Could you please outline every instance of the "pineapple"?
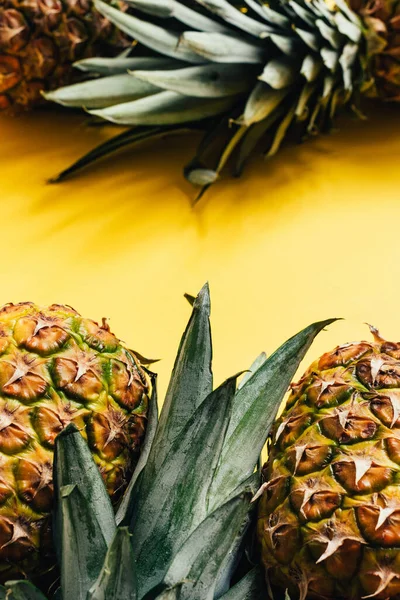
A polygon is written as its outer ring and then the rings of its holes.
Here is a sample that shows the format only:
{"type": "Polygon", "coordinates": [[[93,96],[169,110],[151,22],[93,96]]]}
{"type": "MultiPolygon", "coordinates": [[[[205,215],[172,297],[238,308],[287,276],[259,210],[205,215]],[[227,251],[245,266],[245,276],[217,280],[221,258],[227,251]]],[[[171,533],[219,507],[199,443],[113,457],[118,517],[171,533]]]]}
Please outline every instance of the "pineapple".
{"type": "Polygon", "coordinates": [[[293,385],[285,410],[273,428],[268,462],[264,468],[264,478],[258,516],[258,535],[261,545],[262,558],[271,584],[288,590],[291,598],[349,598],[356,600],[363,598],[385,599],[399,596],[400,592],[400,428],[400,344],[384,341],[373,327],[374,342],[347,343],[324,355],[311,366],[299,382],[293,385]]]}
{"type": "Polygon", "coordinates": [[[108,491],[115,505],[123,493],[137,461],[145,429],[149,386],[146,376],[137,359],[111,332],[105,322],[100,326],[92,320],[85,319],[69,306],[53,305],[45,309],[31,303],[9,304],[0,309],[0,580],[4,581],[17,575],[36,575],[54,563],[51,553],[50,518],[53,496],[52,462],[56,436],[69,424],[73,423],[85,438],[108,491]]]}
{"type": "Polygon", "coordinates": [[[269,3],[259,0],[232,1],[224,0],[127,0],[134,13],[124,13],[100,0],[95,0],[96,7],[118,27],[139,43],[123,60],[90,59],[77,62],[76,68],[95,75],[94,79],[49,93],[46,97],[65,106],[83,107],[98,118],[131,128],[88,154],[58,176],[57,181],[116,149],[172,130],[205,128],[206,134],[194,158],[185,169],[186,179],[205,189],[216,181],[229,159],[238,175],[256,148],[268,158],[274,155],[289,132],[299,140],[329,129],[339,108],[348,106],[360,115],[360,98],[365,95],[391,100],[400,100],[400,0],[350,0],[350,5],[344,0],[274,0],[269,3]],[[154,52],[144,57],[143,45],[154,52]]]}
{"type": "MultiPolygon", "coordinates": [[[[193,305],[192,314],[182,337],[164,402],[158,417],[156,379],[152,377],[152,391],[149,401],[146,437],[135,471],[115,514],[95,461],[96,456],[81,435],[79,423],[71,423],[56,437],[54,459],[54,541],[60,572],[60,588],[52,587],[45,597],[27,581],[10,581],[0,588],[0,599],[10,598],[44,600],[142,600],[263,600],[267,597],[262,570],[249,564],[256,506],[251,500],[260,485],[262,475],[257,467],[259,455],[287,388],[299,364],[316,335],[335,319],[312,324],[286,342],[268,358],[262,353],[246,373],[233,376],[213,390],[213,385],[209,290],[206,284],[196,298],[186,296],[193,305]]],[[[87,326],[74,326],[74,333],[86,336],[87,326]]],[[[44,580],[40,577],[37,584],[46,589],[44,580]]]]}
{"type": "Polygon", "coordinates": [[[125,37],[94,9],[92,0],[1,0],[0,5],[0,109],[12,111],[28,108],[42,101],[41,92],[69,83],[74,79],[71,64],[77,60],[103,51],[109,54],[126,45],[125,37]]]}

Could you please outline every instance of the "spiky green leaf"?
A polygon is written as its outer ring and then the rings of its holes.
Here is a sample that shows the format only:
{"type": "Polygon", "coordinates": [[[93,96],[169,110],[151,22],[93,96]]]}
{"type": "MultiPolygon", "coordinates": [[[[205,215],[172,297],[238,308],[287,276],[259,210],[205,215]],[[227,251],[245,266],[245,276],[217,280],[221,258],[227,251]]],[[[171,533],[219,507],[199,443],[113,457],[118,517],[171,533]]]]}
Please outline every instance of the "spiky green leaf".
{"type": "Polygon", "coordinates": [[[94,57],[80,60],[74,63],[74,67],[82,71],[106,76],[126,73],[130,70],[143,69],[158,69],[156,70],[177,68],[186,64],[176,60],[160,57],[136,57],[110,58],[94,57]]]}
{"type": "Polygon", "coordinates": [[[145,441],[141,450],[141,454],[133,475],[125,492],[118,509],[116,516],[116,521],[117,525],[129,525],[133,515],[133,507],[136,503],[136,496],[138,492],[138,487],[139,477],[146,465],[151,449],[156,433],[158,422],[158,406],[157,383],[156,375],[152,374],[152,390],[147,418],[147,425],[145,441]]]}
{"type": "Polygon", "coordinates": [[[86,600],[87,591],[97,578],[103,563],[108,547],[114,536],[116,528],[112,506],[100,474],[87,445],[80,433],[74,425],[69,425],[56,439],[54,462],[55,508],[55,526],[56,546],[59,556],[63,600],[86,600]]]}
{"type": "Polygon", "coordinates": [[[216,15],[228,23],[254,36],[260,37],[272,30],[266,26],[266,25],[244,14],[230,3],[228,0],[195,0],[212,13],[216,15]]]}
{"type": "Polygon", "coordinates": [[[184,32],[181,37],[180,46],[185,47],[207,60],[218,63],[257,64],[262,63],[265,58],[265,48],[261,45],[255,42],[246,41],[239,36],[234,34],[229,35],[220,33],[213,34],[201,32],[184,32]]]}
{"type": "Polygon", "coordinates": [[[248,381],[261,366],[266,362],[267,356],[265,352],[261,352],[257,357],[250,366],[249,370],[245,372],[237,387],[237,390],[240,390],[248,381]]]}
{"type": "Polygon", "coordinates": [[[272,9],[267,5],[260,0],[245,0],[245,3],[264,20],[269,24],[278,27],[288,27],[290,23],[289,19],[284,15],[279,12],[272,9]]]}
{"type": "Polygon", "coordinates": [[[235,393],[236,379],[232,378],[210,394],[195,412],[183,430],[172,445],[170,451],[150,482],[143,479],[139,501],[131,525],[135,538],[134,550],[138,566],[139,590],[141,595],[157,585],[163,578],[171,560],[187,538],[206,516],[208,511],[208,493],[223,445],[230,418],[232,401],[235,393]]]}
{"type": "Polygon", "coordinates": [[[94,4],[97,9],[121,30],[146,46],[164,55],[180,60],[184,60],[190,63],[198,64],[204,62],[202,58],[188,49],[179,44],[179,36],[175,31],[171,31],[149,22],[137,18],[119,10],[109,5],[101,0],[95,0],[94,4]]]}
{"type": "Polygon", "coordinates": [[[246,104],[243,115],[238,120],[239,123],[243,125],[249,126],[264,120],[275,111],[289,92],[289,88],[285,88],[278,90],[273,89],[265,83],[260,81],[255,87],[249,97],[246,104]]]}
{"type": "Polygon", "coordinates": [[[6,588],[1,587],[0,592],[0,600],[6,599],[9,600],[46,600],[46,597],[42,593],[42,592],[29,582],[20,580],[22,581],[10,581],[6,583],[6,588]]]}
{"type": "Polygon", "coordinates": [[[160,91],[157,87],[147,82],[137,79],[126,73],[78,83],[63,87],[45,94],[46,99],[56,102],[64,106],[75,107],[84,107],[90,109],[102,108],[130,101],[139,98],[143,98],[155,94],[160,91]]]}
{"type": "Polygon", "coordinates": [[[262,600],[268,596],[268,595],[264,581],[264,575],[260,567],[255,567],[225,594],[221,598],[221,600],[262,600]]]}
{"type": "Polygon", "coordinates": [[[206,517],[193,532],[178,551],[174,557],[163,580],[162,585],[170,588],[182,582],[179,600],[206,600],[213,598],[213,594],[217,580],[218,573],[232,545],[243,527],[249,508],[250,496],[244,494],[230,500],[218,509],[206,517]]]}
{"type": "Polygon", "coordinates": [[[133,71],[132,74],[135,78],[163,89],[194,97],[215,98],[236,95],[246,91],[254,78],[258,69],[256,71],[251,65],[213,64],[211,65],[203,65],[174,70],[151,71],[133,71]]]}
{"type": "Polygon", "coordinates": [[[227,27],[217,21],[213,20],[175,0],[128,0],[129,4],[151,15],[162,18],[174,18],[189,27],[207,32],[221,32],[225,33],[229,31],[227,27]]]}
{"type": "Polygon", "coordinates": [[[229,110],[235,102],[235,98],[202,98],[202,99],[186,97],[175,92],[164,91],[146,98],[113,106],[103,109],[90,111],[90,113],[117,124],[128,125],[171,125],[185,123],[210,117],[229,110]]]}
{"type": "Polygon", "coordinates": [[[211,393],[213,384],[211,364],[212,360],[212,347],[210,323],[210,297],[208,284],[205,284],[194,301],[192,314],[182,337],[164,402],[162,408],[158,427],[148,462],[149,472],[149,485],[153,474],[152,471],[160,466],[169,452],[173,443],[177,437],[184,429],[196,410],[207,396],[211,393]]]}
{"type": "Polygon", "coordinates": [[[127,528],[122,528],[117,530],[116,534],[109,548],[102,568],[97,580],[91,588],[87,596],[87,600],[137,600],[137,587],[134,557],[132,548],[131,537],[127,528]]]}
{"type": "Polygon", "coordinates": [[[274,59],[268,62],[260,76],[258,78],[266,83],[276,90],[280,90],[293,84],[299,76],[299,65],[295,62],[285,57],[279,57],[281,58],[274,59]]]}
{"type": "Polygon", "coordinates": [[[325,327],[337,319],[330,319],[310,325],[284,343],[278,350],[274,352],[238,392],[235,396],[232,416],[217,472],[214,478],[210,494],[211,503],[217,504],[221,500],[221,496],[230,494],[242,480],[250,476],[254,469],[284,395],[301,361],[317,334],[325,327]]]}

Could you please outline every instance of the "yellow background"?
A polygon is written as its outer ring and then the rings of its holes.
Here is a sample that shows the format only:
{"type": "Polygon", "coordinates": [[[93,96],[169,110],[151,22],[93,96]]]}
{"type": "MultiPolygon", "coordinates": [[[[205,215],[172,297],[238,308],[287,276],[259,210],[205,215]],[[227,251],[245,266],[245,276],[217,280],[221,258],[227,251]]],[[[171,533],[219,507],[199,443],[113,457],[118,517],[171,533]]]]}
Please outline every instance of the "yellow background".
{"type": "Polygon", "coordinates": [[[182,180],[181,167],[195,148],[195,139],[180,137],[147,144],[113,158],[61,185],[46,185],[45,181],[104,138],[106,130],[85,127],[83,116],[61,112],[39,112],[14,119],[0,117],[0,230],[1,234],[0,303],[32,300],[42,304],[67,302],[89,318],[108,317],[113,331],[142,354],[163,359],[158,366],[161,391],[165,391],[179,339],[190,312],[182,293],[195,293],[207,279],[211,285],[216,383],[247,366],[261,349],[270,353],[287,338],[312,321],[334,316],[347,318],[320,335],[307,357],[307,362],[339,343],[370,336],[363,322],[372,322],[386,337],[400,340],[400,109],[383,105],[368,123],[347,118],[339,120],[340,130],[330,137],[320,137],[300,146],[288,146],[269,163],[256,159],[240,180],[226,179],[214,186],[194,209],[189,205],[194,190],[182,180]]]}

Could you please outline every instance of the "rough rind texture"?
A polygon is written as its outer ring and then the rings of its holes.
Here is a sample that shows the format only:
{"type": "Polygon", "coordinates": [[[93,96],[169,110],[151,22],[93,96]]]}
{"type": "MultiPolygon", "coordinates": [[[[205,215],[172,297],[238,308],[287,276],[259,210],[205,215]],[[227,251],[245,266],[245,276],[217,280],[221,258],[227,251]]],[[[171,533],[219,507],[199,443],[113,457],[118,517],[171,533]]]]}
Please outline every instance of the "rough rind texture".
{"type": "Polygon", "coordinates": [[[272,431],[269,459],[264,469],[265,484],[259,507],[258,536],[261,544],[262,558],[272,585],[287,588],[292,598],[343,598],[356,600],[362,598],[400,598],[400,345],[382,340],[375,331],[375,342],[354,343],[339,347],[313,363],[299,383],[294,385],[284,411],[272,431]]]}
{"type": "Polygon", "coordinates": [[[365,0],[350,0],[350,5],[353,10],[362,17],[364,23],[367,28],[366,34],[369,52],[371,56],[371,70],[373,74],[373,84],[369,91],[371,96],[376,96],[384,100],[395,101],[400,101],[400,0],[375,0],[371,2],[365,2],[365,0]]]}
{"type": "Polygon", "coordinates": [[[92,0],[2,0],[0,4],[0,109],[28,108],[42,101],[41,91],[50,89],[69,83],[78,74],[70,68],[74,61],[101,53],[114,54],[127,45],[124,35],[116,30],[109,22],[94,9],[92,0]]]}
{"type": "Polygon", "coordinates": [[[42,308],[30,303],[7,305],[0,309],[0,582],[15,577],[38,575],[37,568],[44,570],[53,566],[49,512],[52,506],[53,487],[52,480],[52,465],[55,436],[70,423],[75,423],[87,441],[112,499],[116,502],[127,485],[137,459],[145,429],[148,399],[148,383],[138,361],[110,331],[106,323],[100,326],[93,321],[83,318],[70,307],[57,305],[42,308]]]}

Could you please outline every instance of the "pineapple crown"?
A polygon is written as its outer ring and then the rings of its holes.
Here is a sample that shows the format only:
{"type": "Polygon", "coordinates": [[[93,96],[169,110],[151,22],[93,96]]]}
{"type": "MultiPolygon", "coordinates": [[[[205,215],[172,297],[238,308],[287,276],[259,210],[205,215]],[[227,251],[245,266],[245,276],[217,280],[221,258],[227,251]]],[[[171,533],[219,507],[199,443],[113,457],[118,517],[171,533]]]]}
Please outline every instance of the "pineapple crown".
{"type": "MultiPolygon", "coordinates": [[[[70,425],[57,437],[54,464],[55,504],[54,511],[54,539],[61,572],[61,585],[54,595],[59,600],[209,600],[219,598],[226,600],[261,599],[264,587],[259,569],[254,567],[232,588],[230,583],[245,546],[245,539],[252,517],[251,500],[260,483],[261,474],[256,465],[281,401],[298,366],[317,333],[335,319],[331,319],[311,325],[290,339],[268,358],[262,353],[236,386],[237,376],[231,378],[212,392],[210,305],[208,285],[193,299],[193,312],[182,338],[161,414],[158,419],[156,382],[154,374],[147,437],[137,467],[115,517],[101,477],[84,439],[74,425],[70,425]]],[[[20,600],[45,600],[45,596],[28,581],[10,581],[0,592],[0,598],[14,598],[20,600]]]]}
{"type": "Polygon", "coordinates": [[[276,153],[289,131],[300,141],[320,131],[328,131],[339,108],[345,106],[351,107],[360,115],[360,97],[365,94],[398,100],[400,80],[399,47],[399,3],[392,0],[378,0],[374,3],[353,0],[354,7],[343,0],[332,3],[322,0],[274,0],[269,4],[259,0],[245,0],[243,4],[226,0],[128,0],[133,13],[119,11],[101,0],[94,0],[98,10],[135,41],[134,48],[114,59],[97,58],[80,61],[75,66],[93,79],[48,93],[46,98],[66,106],[83,107],[96,117],[131,128],[88,154],[57,177],[57,181],[121,147],[172,131],[190,129],[206,129],[206,134],[195,156],[185,168],[185,177],[203,191],[217,180],[228,161],[234,165],[234,173],[240,174],[250,156],[259,149],[267,159],[276,153]]]}

